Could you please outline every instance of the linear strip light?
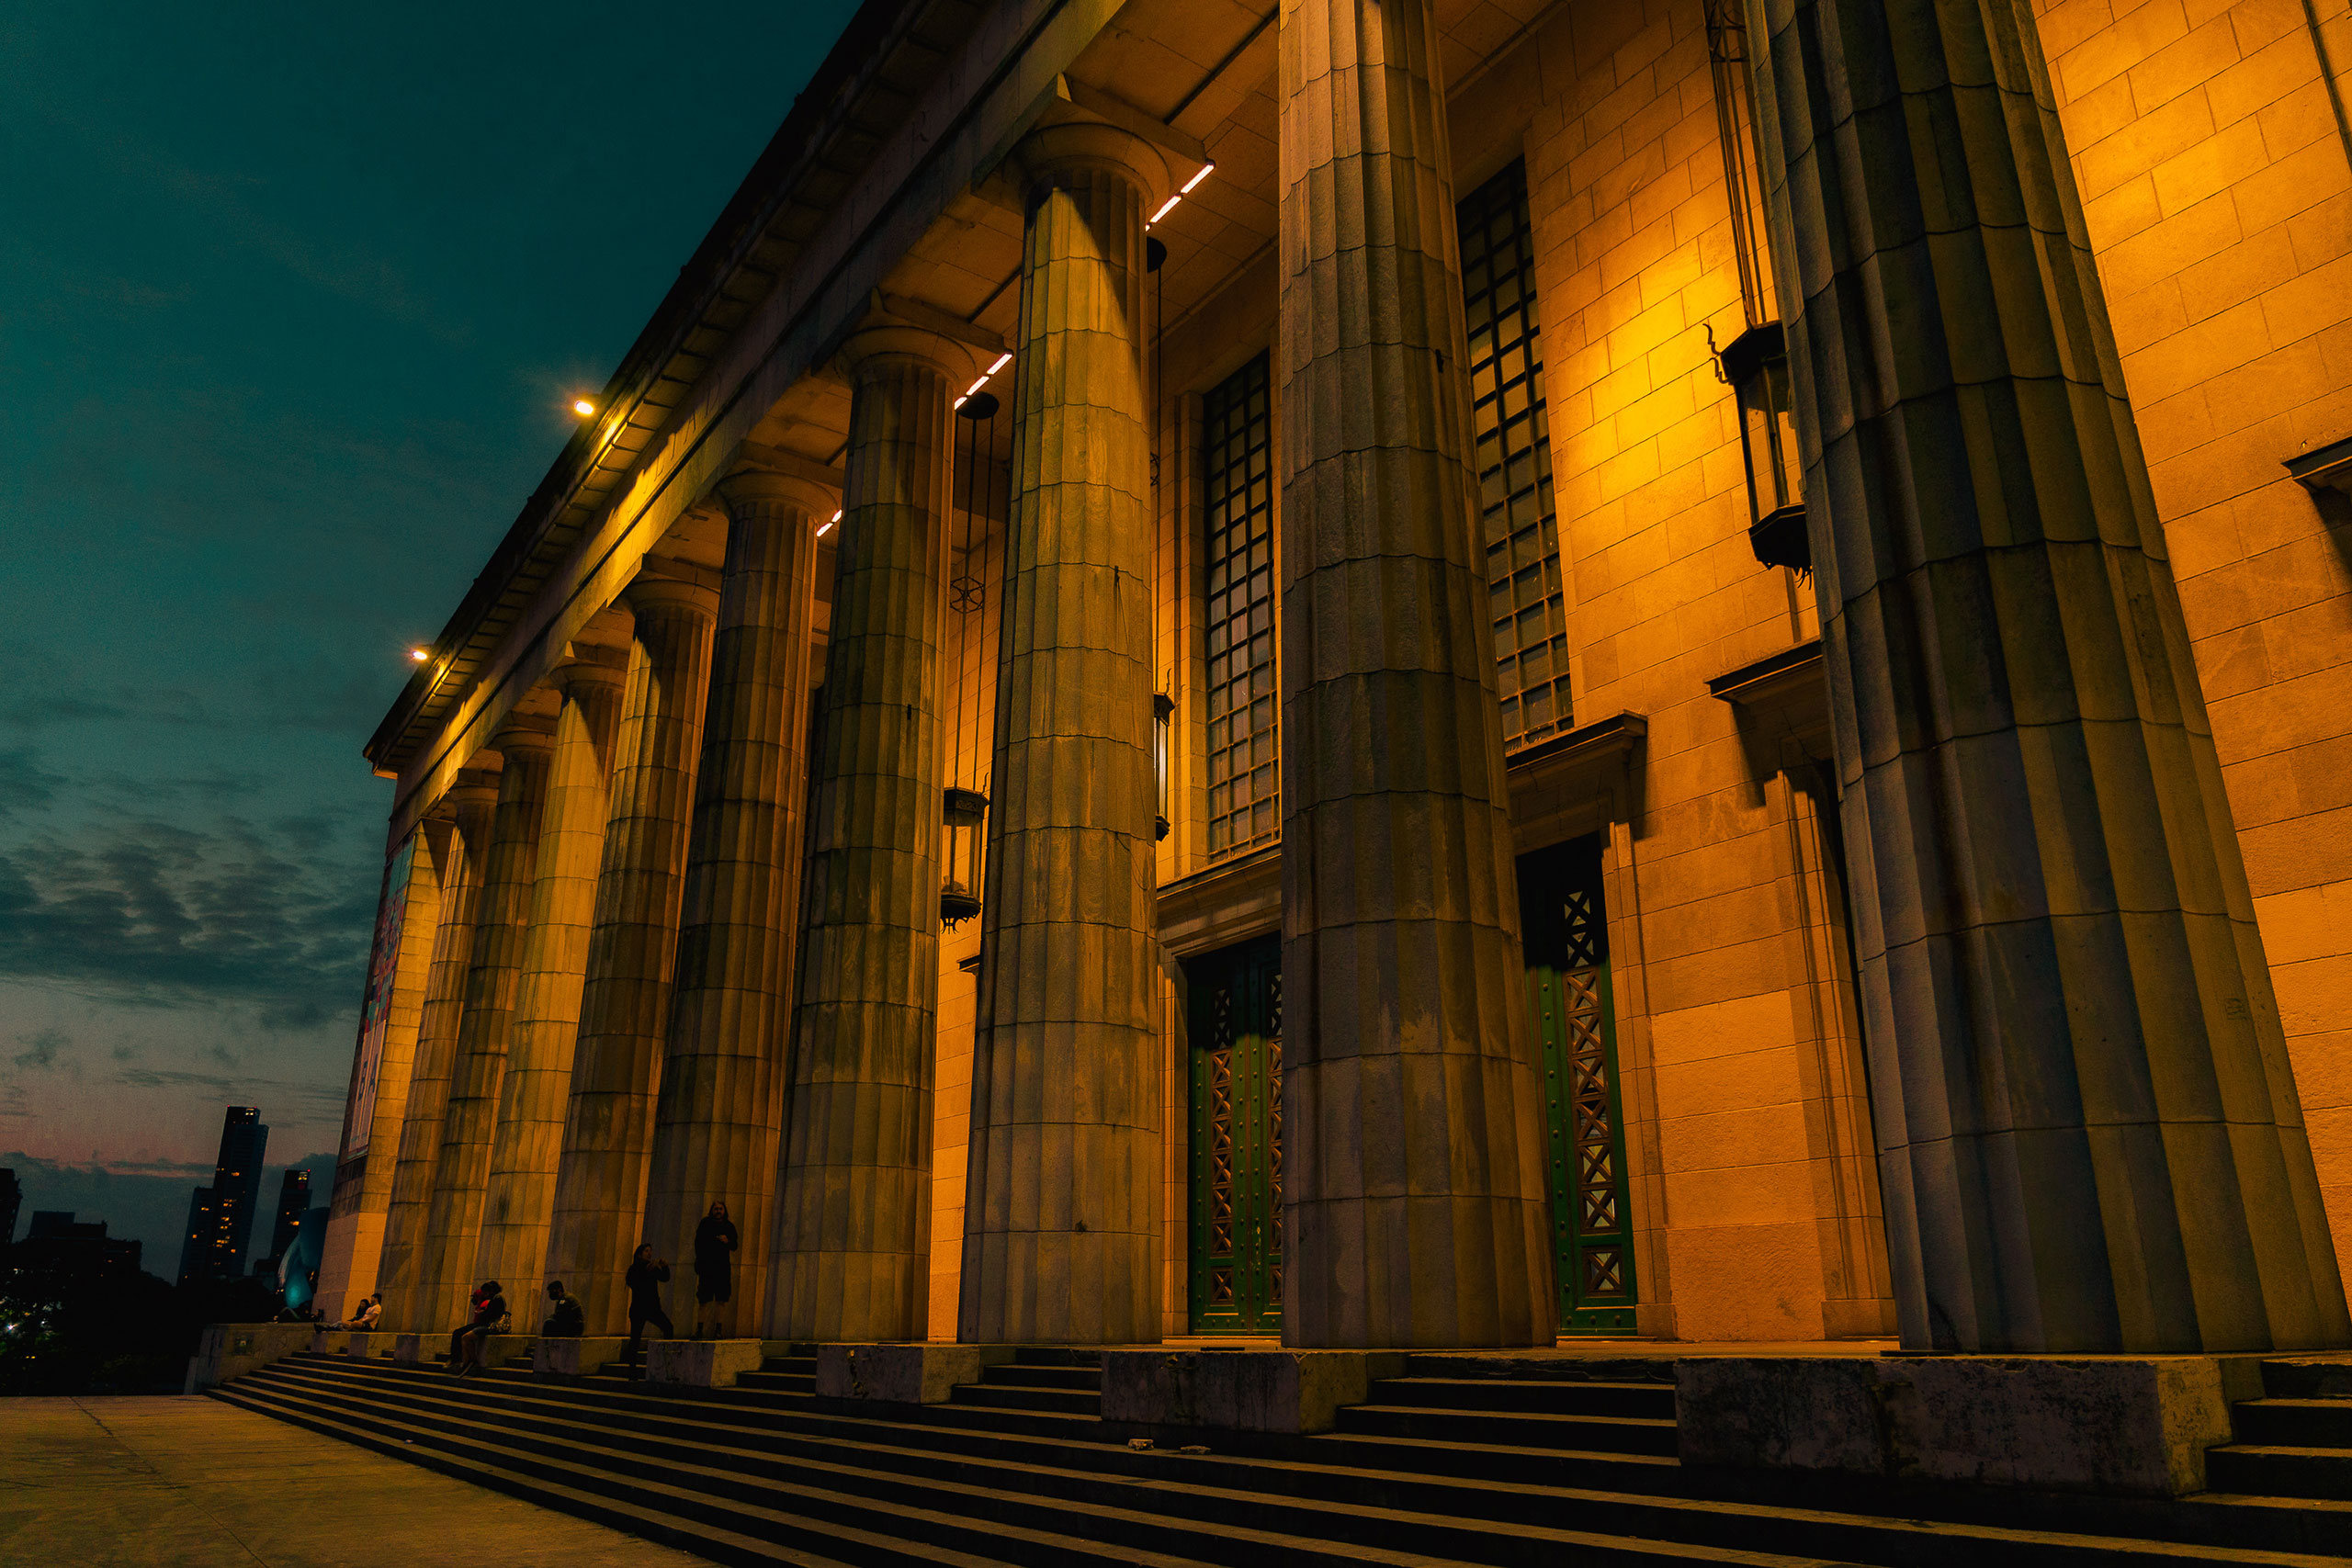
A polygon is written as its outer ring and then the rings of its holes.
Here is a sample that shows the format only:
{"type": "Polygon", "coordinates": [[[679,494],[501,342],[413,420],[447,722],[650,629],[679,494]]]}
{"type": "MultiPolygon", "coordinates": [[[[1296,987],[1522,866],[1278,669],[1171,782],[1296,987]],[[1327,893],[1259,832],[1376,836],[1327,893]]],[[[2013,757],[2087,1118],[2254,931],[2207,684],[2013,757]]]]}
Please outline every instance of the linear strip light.
{"type": "Polygon", "coordinates": [[[960,409],[968,399],[979,392],[996,374],[1013,359],[1012,353],[1007,352],[1002,354],[967,389],[966,392],[956,399],[953,407],[960,409]]]}
{"type": "Polygon", "coordinates": [[[1169,197],[1146,223],[1147,231],[1158,223],[1188,195],[1214,172],[1216,164],[1212,162],[1204,164],[1177,192],[1169,197]]]}

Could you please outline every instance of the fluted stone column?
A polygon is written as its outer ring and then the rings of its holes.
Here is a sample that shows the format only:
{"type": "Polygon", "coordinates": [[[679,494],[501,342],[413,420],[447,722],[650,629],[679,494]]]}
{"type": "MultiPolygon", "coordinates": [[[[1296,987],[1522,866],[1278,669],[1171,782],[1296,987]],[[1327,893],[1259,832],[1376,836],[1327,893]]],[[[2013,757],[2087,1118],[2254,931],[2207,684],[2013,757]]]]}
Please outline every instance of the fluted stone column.
{"type": "Polygon", "coordinates": [[[449,813],[448,836],[441,862],[442,897],[396,1161],[377,1288],[383,1300],[382,1324],[386,1328],[413,1330],[421,1326],[421,1265],[471,954],[477,911],[491,840],[498,788],[497,774],[469,769],[445,793],[435,810],[449,813]]]}
{"type": "Polygon", "coordinates": [[[1514,869],[1471,448],[1465,339],[1444,107],[1430,0],[1283,0],[1280,23],[1283,475],[1283,812],[1285,1159],[1284,1341],[1303,1347],[1549,1345],[1556,1332],[1538,1086],[1531,1066],[1514,869]]]}
{"type": "Polygon", "coordinates": [[[713,1200],[724,1200],[739,1233],[731,1303],[714,1310],[725,1333],[759,1332],[766,1318],[768,1261],[797,924],[817,528],[838,509],[833,493],[807,479],[754,470],[731,477],[719,489],[729,515],[728,550],[712,656],[711,682],[685,875],[669,1033],[658,1095],[644,1235],[690,1280],[694,1231],[713,1200]]]}
{"type": "Polygon", "coordinates": [[[531,1300],[546,1257],[607,811],[607,774],[624,671],[597,656],[602,649],[560,663],[549,676],[563,696],[557,723],[512,1031],[500,1090],[475,1275],[499,1280],[531,1300]]]}
{"type": "Polygon", "coordinates": [[[1167,189],[1157,152],[1107,127],[1059,126],[1035,134],[1023,148],[1028,212],[1022,274],[1012,513],[1006,547],[958,1334],[966,1341],[1151,1342],[1159,1338],[1159,1063],[1152,1013],[1154,902],[1149,452],[1144,378],[1144,215],[1167,189]]]}
{"type": "Polygon", "coordinates": [[[553,744],[553,723],[544,717],[511,716],[489,742],[503,758],[490,849],[476,907],[471,948],[419,1274],[414,1327],[422,1332],[458,1323],[476,1277],[469,1276],[477,1250],[497,1102],[509,1043],[536,871],[538,840],[553,744]]]}
{"type": "Polygon", "coordinates": [[[814,796],[804,937],[776,1233],[775,1337],[835,1341],[923,1338],[927,1326],[943,790],[942,666],[953,400],[968,360],[957,347],[908,329],[878,329],[854,337],[851,417],[814,796]]]}
{"type": "Polygon", "coordinates": [[[546,1271],[582,1299],[591,1334],[620,1331],[625,1303],[622,1278],[639,1236],[651,1147],[657,1080],[665,1041],[692,804],[718,596],[710,587],[677,577],[640,574],[622,595],[636,620],[609,800],[546,1271]]]}
{"type": "Polygon", "coordinates": [[[2342,1346],[2352,1334],[2216,754],[2031,17],[2023,5],[1789,0],[1750,9],[1750,37],[1770,40],[1758,72],[1762,156],[1788,322],[1853,889],[1883,1196],[1900,1326],[1906,1347],[1975,1351],[2223,1351],[2342,1346]]]}

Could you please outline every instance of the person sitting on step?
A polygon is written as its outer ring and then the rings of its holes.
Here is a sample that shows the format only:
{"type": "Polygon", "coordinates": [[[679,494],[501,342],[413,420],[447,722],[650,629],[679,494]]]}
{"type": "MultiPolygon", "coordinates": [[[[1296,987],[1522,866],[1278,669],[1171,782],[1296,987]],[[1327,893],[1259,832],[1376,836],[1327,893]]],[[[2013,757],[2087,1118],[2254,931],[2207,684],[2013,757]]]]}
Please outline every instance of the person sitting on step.
{"type": "Polygon", "coordinates": [[[695,1338],[705,1338],[705,1319],[708,1319],[708,1337],[722,1337],[727,1303],[731,1300],[731,1256],[739,1247],[739,1236],[723,1200],[714,1201],[695,1230],[694,1268],[697,1276],[695,1338]]]}
{"type": "Polygon", "coordinates": [[[470,1321],[451,1335],[451,1372],[460,1377],[483,1371],[482,1357],[488,1337],[509,1330],[509,1312],[499,1282],[486,1281],[476,1293],[474,1313],[470,1321]]]}
{"type": "Polygon", "coordinates": [[[580,1337],[585,1333],[584,1309],[579,1300],[568,1292],[560,1280],[548,1280],[545,1288],[551,1303],[548,1315],[542,1324],[541,1337],[580,1337]]]}
{"type": "Polygon", "coordinates": [[[659,1327],[664,1338],[674,1337],[674,1327],[661,1305],[660,1286],[671,1279],[672,1270],[667,1261],[656,1258],[650,1243],[638,1247],[624,1279],[628,1293],[629,1335],[624,1364],[633,1370],[637,1365],[645,1326],[650,1324],[659,1327]]]}

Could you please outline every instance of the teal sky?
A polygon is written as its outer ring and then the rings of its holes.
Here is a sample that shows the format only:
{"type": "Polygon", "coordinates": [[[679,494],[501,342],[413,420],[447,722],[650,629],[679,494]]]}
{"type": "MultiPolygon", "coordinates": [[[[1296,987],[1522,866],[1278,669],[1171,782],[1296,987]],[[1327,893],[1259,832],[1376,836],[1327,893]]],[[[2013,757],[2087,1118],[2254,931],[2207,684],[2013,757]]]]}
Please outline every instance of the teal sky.
{"type": "Polygon", "coordinates": [[[691,14],[622,6],[177,6],[33,0],[0,8],[0,576],[10,633],[0,644],[0,1163],[17,1167],[32,1208],[98,1167],[116,1194],[151,1179],[184,1203],[192,1170],[208,1172],[225,1102],[261,1105],[276,1165],[332,1149],[337,1137],[390,795],[357,751],[406,676],[405,649],[434,635],[571,432],[568,398],[602,385],[854,8],[849,0],[700,5],[691,14]]]}

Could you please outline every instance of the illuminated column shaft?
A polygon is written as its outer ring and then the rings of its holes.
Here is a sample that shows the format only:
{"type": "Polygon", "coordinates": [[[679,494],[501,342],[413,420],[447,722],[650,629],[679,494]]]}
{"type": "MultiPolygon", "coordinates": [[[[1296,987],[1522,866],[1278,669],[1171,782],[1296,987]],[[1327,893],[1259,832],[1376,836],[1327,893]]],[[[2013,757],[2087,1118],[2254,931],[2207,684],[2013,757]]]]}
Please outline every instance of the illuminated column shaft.
{"type": "Polygon", "coordinates": [[[530,910],[539,833],[553,742],[551,722],[541,718],[513,717],[493,736],[490,745],[503,757],[490,850],[476,908],[470,958],[444,1117],[413,1325],[420,1332],[459,1322],[476,1276],[472,1278],[501,1078],[503,1072],[530,910]]]}
{"type": "Polygon", "coordinates": [[[941,684],[953,395],[964,356],[951,345],[907,329],[880,329],[851,340],[854,378],[843,501],[814,788],[815,826],[807,880],[805,946],[796,1020],[777,1228],[776,1288],[771,1330],[776,1337],[834,1341],[923,1338],[927,1328],[943,771],[941,684]]]}
{"type": "Polygon", "coordinates": [[[475,1274],[526,1292],[536,1283],[546,1255],[606,816],[609,755],[623,673],[611,663],[577,658],[558,667],[550,678],[563,692],[538,843],[530,919],[497,1115],[475,1274]]]}
{"type": "Polygon", "coordinates": [[[2021,4],[1890,6],[1883,0],[1795,0],[1751,10],[1750,37],[1770,41],[1758,71],[1764,180],[1776,231],[1838,755],[1892,1274],[1905,1347],[1988,1352],[2223,1352],[2342,1346],[2352,1330],[2221,770],[2030,10],[2021,4]]]}
{"type": "Polygon", "coordinates": [[[442,898],[395,1165],[377,1286],[384,1301],[380,1321],[386,1328],[416,1329],[421,1325],[420,1268],[471,954],[477,910],[491,840],[498,790],[496,774],[468,772],[446,793],[438,806],[452,816],[441,860],[442,898]]]}
{"type": "Polygon", "coordinates": [[[1102,126],[1060,126],[1035,134],[1021,152],[1028,175],[1014,413],[1013,508],[1006,548],[958,1333],[967,1342],[1156,1342],[1160,1331],[1158,1201],[1160,1074],[1152,1008],[1154,905],[1149,451],[1142,366],[1145,210],[1166,187],[1163,162],[1151,147],[1102,126]]]}
{"type": "Polygon", "coordinates": [[[590,1333],[618,1332],[624,1325],[623,1274],[640,1236],[659,1074],[666,1036],[695,768],[703,723],[718,595],[708,587],[671,577],[640,575],[623,593],[636,621],[609,800],[546,1274],[563,1280],[582,1302],[590,1333]]]}
{"type": "Polygon", "coordinates": [[[1549,1345],[1556,1324],[1539,1089],[1532,1068],[1509,808],[1471,446],[1464,321],[1436,28],[1428,0],[1283,0],[1279,39],[1283,423],[1282,612],[1285,1343],[1335,1347],[1549,1345]]]}
{"type": "Polygon", "coordinates": [[[764,1325],[773,1188],[775,1181],[798,907],[817,530],[838,510],[832,493],[808,480],[756,471],[736,475],[720,487],[729,515],[729,544],[712,657],[711,685],[685,877],[667,1054],[662,1070],[643,1235],[690,1280],[694,1232],[713,1200],[724,1200],[739,1233],[730,1309],[721,1319],[731,1333],[764,1325]]]}

